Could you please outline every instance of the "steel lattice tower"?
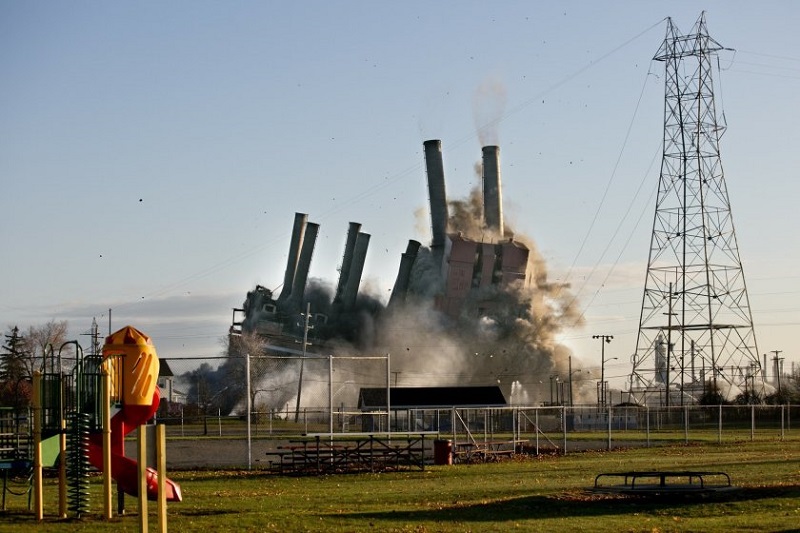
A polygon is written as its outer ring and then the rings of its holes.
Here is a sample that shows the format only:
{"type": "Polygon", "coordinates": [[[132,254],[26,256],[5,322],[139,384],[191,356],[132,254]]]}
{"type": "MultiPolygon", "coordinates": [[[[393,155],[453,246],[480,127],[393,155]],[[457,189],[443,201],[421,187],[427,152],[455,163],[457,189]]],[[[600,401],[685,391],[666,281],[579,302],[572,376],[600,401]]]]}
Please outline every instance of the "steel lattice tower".
{"type": "Polygon", "coordinates": [[[696,402],[701,395],[718,393],[728,400],[744,392],[749,400],[762,392],[763,382],[752,318],[719,151],[719,140],[725,128],[717,121],[712,74],[712,60],[723,47],[708,35],[703,13],[689,35],[681,35],[669,18],[665,40],[653,59],[665,63],[665,94],[663,156],[636,349],[630,381],[631,393],[641,402],[654,401],[654,393],[666,406],[696,402]]]}

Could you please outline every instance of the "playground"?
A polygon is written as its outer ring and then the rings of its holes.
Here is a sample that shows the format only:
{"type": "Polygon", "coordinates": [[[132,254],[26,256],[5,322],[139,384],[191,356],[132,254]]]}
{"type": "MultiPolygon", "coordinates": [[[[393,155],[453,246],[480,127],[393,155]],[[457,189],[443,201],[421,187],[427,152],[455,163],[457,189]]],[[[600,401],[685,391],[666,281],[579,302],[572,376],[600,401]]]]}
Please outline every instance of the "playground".
{"type": "MultiPolygon", "coordinates": [[[[2,510],[6,510],[7,496],[26,496],[28,507],[40,521],[44,515],[43,475],[46,469],[57,473],[58,487],[57,516],[81,518],[89,509],[89,479],[94,471],[103,473],[104,499],[104,516],[112,517],[111,481],[115,481],[117,489],[117,515],[125,512],[125,494],[139,498],[141,507],[147,499],[159,501],[159,508],[165,508],[165,501],[181,501],[181,486],[166,478],[162,459],[157,470],[145,464],[147,443],[142,428],[154,415],[161,399],[156,383],[160,363],[150,338],[129,325],[107,337],[101,353],[85,357],[76,341],[77,354],[74,363],[67,373],[59,350],[52,350],[32,377],[31,410],[4,410],[0,415],[0,469],[3,475],[2,510]],[[138,461],[125,455],[125,438],[138,429],[138,461]]],[[[157,455],[163,459],[166,437],[162,427],[157,455]]]]}
{"type": "Polygon", "coordinates": [[[3,409],[0,413],[0,467],[3,477],[3,509],[0,513],[0,531],[138,531],[152,514],[175,531],[508,531],[553,531],[583,529],[595,531],[749,530],[791,530],[800,518],[800,436],[790,431],[749,432],[750,439],[721,440],[715,435],[703,442],[674,441],[657,447],[620,446],[610,451],[593,445],[558,449],[558,439],[542,437],[548,446],[522,452],[522,443],[509,438],[474,438],[465,445],[456,439],[443,450],[437,434],[377,436],[352,434],[337,441],[321,435],[297,435],[276,440],[258,439],[244,446],[241,437],[208,439],[172,435],[168,443],[173,466],[167,478],[165,470],[166,429],[162,424],[154,458],[146,455],[147,442],[139,428],[152,418],[159,403],[158,360],[148,336],[128,326],[108,337],[101,355],[77,358],[78,364],[66,374],[56,352],[33,381],[33,423],[3,409]],[[253,469],[219,467],[222,456],[239,465],[244,448],[256,457],[253,469]],[[684,479],[701,481],[700,490],[671,490],[684,479]],[[705,490],[719,477],[725,478],[723,490],[705,490]],[[609,490],[607,480],[624,479],[621,490],[609,490]],[[118,490],[112,498],[112,480],[118,490]]]}

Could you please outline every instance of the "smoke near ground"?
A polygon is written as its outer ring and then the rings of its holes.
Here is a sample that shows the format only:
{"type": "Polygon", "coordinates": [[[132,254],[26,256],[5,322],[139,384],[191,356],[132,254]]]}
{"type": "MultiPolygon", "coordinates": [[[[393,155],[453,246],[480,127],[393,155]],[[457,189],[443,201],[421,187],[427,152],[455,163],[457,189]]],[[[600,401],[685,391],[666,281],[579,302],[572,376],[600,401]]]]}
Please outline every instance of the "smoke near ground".
{"type": "MultiPolygon", "coordinates": [[[[472,289],[458,317],[450,317],[436,310],[436,296],[444,290],[440,266],[435,263],[430,248],[421,247],[414,263],[406,301],[390,308],[384,306],[375,291],[363,286],[353,309],[338,312],[333,302],[335,291],[333,282],[317,279],[309,280],[304,299],[311,304],[313,322],[309,334],[308,354],[337,357],[391,355],[392,386],[499,386],[510,404],[536,405],[553,400],[553,375],[563,382],[569,379],[571,351],[557,340],[563,329],[582,323],[575,301],[567,286],[549,281],[545,262],[531,237],[514,233],[507,225],[506,233],[529,248],[528,278],[507,284],[472,289]]],[[[289,362],[260,361],[251,373],[253,377],[252,390],[266,392],[251,400],[255,405],[278,409],[296,406],[300,363],[295,359],[289,362]]],[[[493,235],[484,225],[480,193],[476,188],[467,198],[449,202],[448,231],[478,241],[495,241],[501,236],[493,235]]],[[[386,368],[371,363],[367,365],[344,366],[337,369],[336,403],[355,407],[359,388],[386,385],[386,368]]],[[[328,363],[308,362],[304,366],[303,382],[306,389],[301,398],[301,407],[319,407],[327,404],[328,363]]],[[[230,379],[243,371],[241,358],[227,361],[204,379],[231,383],[225,395],[227,408],[236,412],[244,409],[244,388],[230,379]]],[[[264,354],[264,342],[256,338],[240,338],[228,348],[229,355],[264,354]]],[[[298,314],[284,324],[284,333],[303,338],[304,315],[298,314]]],[[[577,380],[573,386],[575,402],[594,397],[577,380]]],[[[303,348],[298,344],[293,350],[284,348],[284,355],[297,357],[303,348]]],[[[579,371],[580,363],[572,357],[572,373],[579,371]]]]}
{"type": "MultiPolygon", "coordinates": [[[[413,265],[406,302],[386,308],[375,290],[362,286],[354,307],[345,311],[334,304],[334,283],[325,280],[310,279],[303,300],[309,302],[314,320],[309,331],[309,354],[340,357],[390,355],[393,386],[499,386],[510,404],[536,405],[553,400],[553,380],[556,375],[561,382],[569,380],[571,362],[573,374],[580,371],[580,364],[557,338],[565,329],[583,323],[575,299],[567,286],[549,280],[545,262],[531,237],[516,233],[506,224],[504,237],[495,234],[485,226],[480,190],[474,188],[466,198],[449,202],[448,231],[478,242],[494,242],[512,237],[529,248],[527,280],[472,289],[458,317],[448,316],[436,310],[436,297],[443,292],[444,280],[430,248],[421,247],[413,265]]],[[[277,409],[296,403],[299,361],[291,364],[273,365],[264,374],[254,373],[253,389],[271,392],[253,401],[277,409]]],[[[385,369],[357,365],[350,369],[340,368],[335,380],[344,385],[337,387],[336,403],[355,407],[359,387],[385,386],[387,378],[385,369]]],[[[328,404],[322,389],[327,388],[327,365],[309,363],[303,367],[307,393],[302,394],[301,407],[317,407],[328,404]]],[[[284,322],[284,333],[303,339],[304,315],[299,313],[284,322]]],[[[575,402],[590,401],[594,393],[577,380],[573,388],[575,402]]],[[[256,346],[241,345],[228,353],[263,353],[264,343],[256,340],[256,346]]],[[[230,360],[216,371],[220,378],[234,374],[241,362],[230,360]]],[[[244,405],[242,391],[227,403],[232,410],[241,410],[244,405]]],[[[292,353],[301,353],[300,345],[292,353]]]]}
{"type": "MultiPolygon", "coordinates": [[[[428,248],[421,248],[414,266],[410,287],[411,296],[404,306],[385,313],[378,323],[377,339],[382,348],[392,355],[392,369],[398,373],[398,385],[412,386],[435,385],[499,385],[510,403],[537,403],[550,400],[550,376],[558,374],[561,380],[568,380],[570,350],[558,342],[558,335],[568,326],[581,325],[581,318],[574,299],[567,286],[549,281],[545,262],[531,238],[517,233],[513,238],[529,247],[528,281],[516,281],[504,286],[492,286],[471,290],[461,314],[455,320],[434,310],[434,295],[441,290],[442,282],[428,248]],[[491,309],[479,315],[475,309],[491,309]],[[492,305],[478,305],[487,302],[492,305]]],[[[495,237],[484,225],[480,190],[474,189],[466,199],[451,201],[448,231],[478,241],[488,241],[495,237]]],[[[572,358],[573,371],[578,370],[579,362],[572,358]]],[[[581,394],[577,383],[575,389],[576,402],[581,394]]],[[[506,234],[514,233],[506,226],[506,234]]]]}

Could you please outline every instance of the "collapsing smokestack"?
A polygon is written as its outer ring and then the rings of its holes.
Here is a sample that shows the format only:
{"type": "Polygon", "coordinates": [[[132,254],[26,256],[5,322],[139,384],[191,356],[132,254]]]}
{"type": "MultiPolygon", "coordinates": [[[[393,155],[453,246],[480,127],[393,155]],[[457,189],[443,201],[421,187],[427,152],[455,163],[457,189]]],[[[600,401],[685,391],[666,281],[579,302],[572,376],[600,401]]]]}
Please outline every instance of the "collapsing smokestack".
{"type": "Polygon", "coordinates": [[[391,294],[389,302],[389,308],[405,301],[408,289],[412,268],[421,244],[417,241],[413,240],[409,240],[406,252],[401,255],[401,260],[398,275],[391,294]]]}
{"type": "Polygon", "coordinates": [[[295,216],[288,257],[284,280],[281,293],[278,299],[278,303],[282,303],[290,296],[297,268],[299,252],[303,242],[306,229],[308,215],[303,213],[296,213],[295,216]]]}
{"type": "Polygon", "coordinates": [[[447,229],[448,213],[445,185],[441,144],[441,140],[429,140],[424,142],[424,149],[428,182],[429,198],[431,213],[432,235],[431,249],[435,263],[439,268],[443,257],[447,229]]]}
{"type": "Polygon", "coordinates": [[[503,226],[502,205],[501,182],[499,155],[499,146],[485,146],[482,148],[483,158],[483,196],[484,218],[487,228],[496,231],[498,236],[502,238],[504,229],[503,226]]]}
{"type": "Polygon", "coordinates": [[[347,236],[343,258],[341,266],[339,279],[333,301],[334,308],[342,304],[342,297],[348,278],[352,263],[357,237],[361,228],[361,223],[350,222],[347,236]]]}
{"type": "Polygon", "coordinates": [[[302,306],[305,289],[319,227],[318,223],[306,223],[305,237],[304,236],[295,274],[288,303],[290,304],[290,311],[299,310],[302,306]]]}
{"type": "Polygon", "coordinates": [[[342,303],[344,312],[349,311],[355,307],[356,299],[365,262],[370,236],[369,234],[359,232],[357,236],[353,253],[353,257],[347,279],[342,296],[342,303]]]}

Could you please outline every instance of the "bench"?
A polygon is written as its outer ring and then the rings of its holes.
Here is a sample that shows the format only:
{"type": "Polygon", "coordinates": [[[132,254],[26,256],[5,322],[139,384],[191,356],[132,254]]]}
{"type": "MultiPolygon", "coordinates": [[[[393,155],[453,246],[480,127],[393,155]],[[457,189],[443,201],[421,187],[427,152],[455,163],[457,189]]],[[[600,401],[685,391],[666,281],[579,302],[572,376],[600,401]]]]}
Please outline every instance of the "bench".
{"type": "Polygon", "coordinates": [[[402,468],[415,468],[424,469],[425,457],[424,435],[389,439],[369,435],[364,438],[325,440],[319,435],[313,438],[291,441],[288,446],[281,446],[274,451],[269,451],[265,455],[277,457],[277,461],[270,461],[271,468],[281,473],[314,474],[398,470],[402,468]]]}

